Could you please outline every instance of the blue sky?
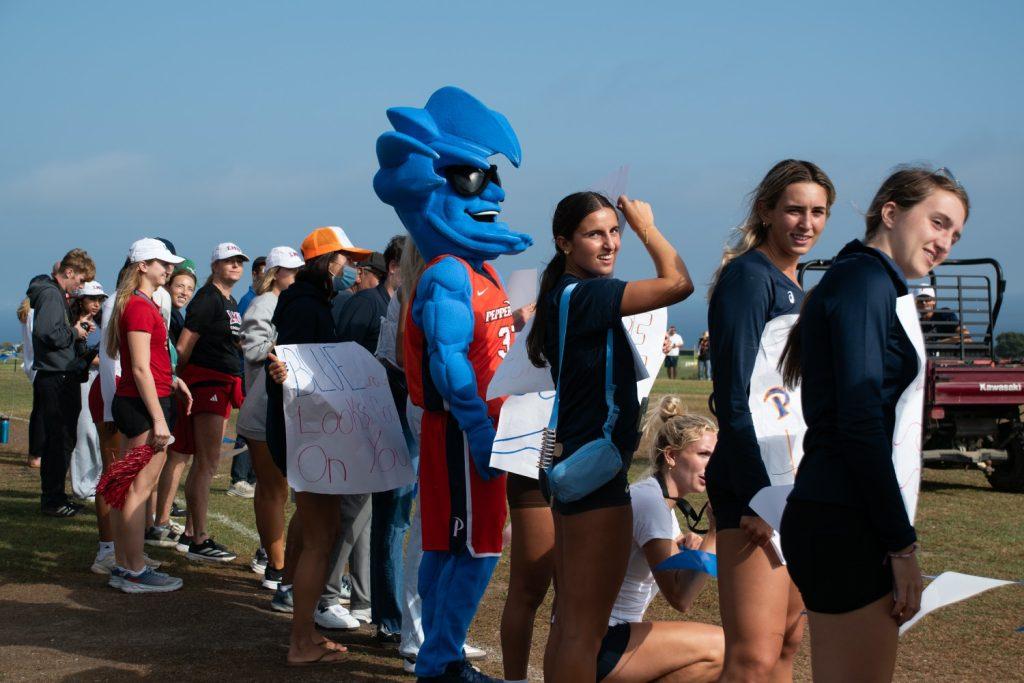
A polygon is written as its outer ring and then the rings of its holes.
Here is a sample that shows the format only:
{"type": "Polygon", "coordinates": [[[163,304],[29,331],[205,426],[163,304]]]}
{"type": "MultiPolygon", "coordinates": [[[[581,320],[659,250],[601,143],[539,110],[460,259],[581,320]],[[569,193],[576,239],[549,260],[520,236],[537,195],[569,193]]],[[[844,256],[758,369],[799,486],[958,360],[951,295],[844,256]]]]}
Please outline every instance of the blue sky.
{"type": "MultiPolygon", "coordinates": [[[[7,263],[0,270],[0,340],[19,338],[14,311],[30,276],[42,272],[70,246],[83,246],[94,255],[107,288],[131,240],[156,235],[172,238],[181,253],[204,265],[215,242],[232,240],[253,256],[277,244],[295,245],[315,225],[342,224],[358,244],[378,248],[402,226],[372,192],[375,138],[387,128],[386,107],[421,104],[440,85],[459,84],[508,116],[520,136],[525,160],[520,170],[503,167],[506,218],[513,227],[532,233],[538,244],[523,255],[497,261],[499,271],[542,266],[550,257],[550,214],[559,197],[590,185],[622,164],[631,165],[630,194],[652,202],[658,225],[679,248],[699,285],[699,292],[669,314],[690,344],[705,327],[704,285],[715,268],[728,230],[742,219],[746,195],[775,161],[789,156],[814,160],[831,175],[839,198],[815,256],[828,257],[863,230],[859,213],[892,165],[920,161],[951,167],[972,195],[973,211],[955,257],[996,255],[1010,280],[1000,329],[1024,329],[1024,266],[1020,265],[1019,198],[1024,182],[1024,90],[1019,86],[1024,60],[1024,4],[1018,2],[830,3],[518,3],[222,3],[0,2],[0,221],[7,263]]],[[[617,275],[631,279],[651,273],[650,261],[637,241],[626,239],[617,275]]]]}

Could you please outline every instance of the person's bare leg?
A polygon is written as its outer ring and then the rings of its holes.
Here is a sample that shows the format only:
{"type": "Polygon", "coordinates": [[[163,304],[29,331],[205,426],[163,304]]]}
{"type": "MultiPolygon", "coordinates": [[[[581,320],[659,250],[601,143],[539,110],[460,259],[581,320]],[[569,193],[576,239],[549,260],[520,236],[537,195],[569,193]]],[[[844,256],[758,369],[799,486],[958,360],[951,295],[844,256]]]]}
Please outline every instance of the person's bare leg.
{"type": "Polygon", "coordinates": [[[195,461],[194,453],[191,457],[192,461],[192,466],[190,466],[186,475],[184,486],[186,501],[186,516],[184,526],[184,534],[190,537],[194,537],[194,527],[192,523],[192,518],[191,511],[188,507],[188,500],[190,495],[190,491],[192,487],[198,470],[194,465],[195,461]]]}
{"type": "Polygon", "coordinates": [[[712,625],[690,622],[643,622],[630,624],[630,638],[625,652],[613,671],[604,679],[605,683],[647,683],[651,681],[678,683],[703,683],[717,680],[721,672],[724,650],[724,636],[721,628],[712,625]]]}
{"type": "Polygon", "coordinates": [[[795,656],[801,644],[806,624],[803,601],[798,589],[790,579],[786,618],[786,630],[779,659],[772,672],[770,680],[776,683],[786,683],[793,680],[793,669],[795,656]]]}
{"type": "Polygon", "coordinates": [[[191,456],[179,453],[170,448],[167,453],[167,461],[161,473],[157,488],[156,524],[166,526],[170,521],[170,514],[179,485],[182,473],[186,464],[191,456]]]}
{"type": "Polygon", "coordinates": [[[893,602],[891,595],[886,596],[862,608],[843,614],[828,614],[809,612],[813,680],[825,683],[887,683],[892,680],[895,668],[898,639],[897,623],[890,614],[893,602]]]}
{"type": "MultiPolygon", "coordinates": [[[[106,472],[113,463],[118,450],[118,443],[119,439],[116,428],[112,422],[105,422],[97,426],[97,431],[99,438],[99,446],[102,464],[102,474],[106,472]]],[[[110,508],[101,494],[97,494],[95,498],[95,504],[99,542],[113,542],[115,537],[110,508]]]]}
{"type": "Polygon", "coordinates": [[[280,470],[274,463],[266,442],[246,439],[257,480],[253,504],[256,524],[262,546],[268,556],[268,566],[277,569],[282,569],[285,565],[285,507],[288,495],[288,482],[280,470]]]}
{"type": "Polygon", "coordinates": [[[529,660],[536,612],[546,596],[552,578],[554,558],[554,530],[551,510],[547,507],[510,509],[512,532],[509,588],[502,614],[500,632],[504,678],[511,680],[521,680],[527,678],[529,660]]]}
{"type": "MultiPolygon", "coordinates": [[[[290,641],[287,659],[290,664],[323,659],[325,649],[334,649],[342,653],[346,648],[333,643],[331,648],[316,631],[313,614],[327,576],[329,564],[329,555],[333,547],[339,530],[340,514],[340,496],[298,492],[295,499],[301,512],[301,532],[303,540],[303,547],[294,571],[293,592],[294,605],[290,641]]],[[[337,655],[332,653],[326,657],[327,661],[335,661],[337,655]]]]}
{"type": "MultiPolygon", "coordinates": [[[[112,518],[115,522],[115,557],[120,566],[133,572],[138,572],[145,568],[143,551],[145,530],[147,519],[146,503],[155,487],[166,458],[165,450],[153,454],[152,458],[133,480],[127,492],[123,508],[119,511],[113,510],[112,518]]],[[[149,440],[149,430],[126,441],[126,451],[144,444],[149,440]]]]}
{"type": "Polygon", "coordinates": [[[208,538],[207,517],[210,487],[220,461],[221,447],[226,421],[222,416],[208,413],[201,413],[192,416],[195,434],[195,455],[193,459],[191,489],[186,491],[188,514],[193,526],[193,541],[198,544],[203,543],[208,538]]]}
{"type": "Polygon", "coordinates": [[[295,567],[303,550],[302,528],[300,512],[297,506],[287,527],[287,533],[285,551],[285,560],[283,576],[281,583],[283,585],[293,585],[295,567]]]}
{"type": "Polygon", "coordinates": [[[632,529],[632,509],[630,504],[569,515],[554,515],[556,525],[560,525],[561,558],[557,559],[558,593],[557,615],[553,630],[558,631],[558,653],[552,652],[550,640],[545,655],[545,680],[551,683],[573,683],[577,681],[590,681],[596,679],[596,659],[614,602],[626,573],[632,529]]]}
{"type": "Polygon", "coordinates": [[[718,581],[720,609],[725,638],[725,660],[721,681],[730,682],[770,681],[783,649],[787,634],[787,616],[790,600],[791,581],[785,566],[780,564],[769,551],[749,543],[744,532],[737,528],[718,531],[718,581]]]}

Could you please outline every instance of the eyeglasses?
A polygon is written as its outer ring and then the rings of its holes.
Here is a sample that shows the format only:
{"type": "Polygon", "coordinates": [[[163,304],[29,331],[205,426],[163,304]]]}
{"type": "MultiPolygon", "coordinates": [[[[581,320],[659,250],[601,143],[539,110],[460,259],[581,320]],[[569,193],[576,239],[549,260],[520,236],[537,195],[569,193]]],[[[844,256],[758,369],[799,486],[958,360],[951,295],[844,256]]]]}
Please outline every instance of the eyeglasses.
{"type": "Polygon", "coordinates": [[[957,188],[963,188],[962,184],[959,181],[953,173],[948,167],[941,167],[934,172],[934,174],[939,176],[944,177],[952,181],[957,188]]]}
{"type": "Polygon", "coordinates": [[[496,166],[492,165],[486,170],[472,166],[454,165],[443,169],[444,175],[456,193],[468,197],[479,196],[491,182],[500,187],[501,183],[496,166]]]}

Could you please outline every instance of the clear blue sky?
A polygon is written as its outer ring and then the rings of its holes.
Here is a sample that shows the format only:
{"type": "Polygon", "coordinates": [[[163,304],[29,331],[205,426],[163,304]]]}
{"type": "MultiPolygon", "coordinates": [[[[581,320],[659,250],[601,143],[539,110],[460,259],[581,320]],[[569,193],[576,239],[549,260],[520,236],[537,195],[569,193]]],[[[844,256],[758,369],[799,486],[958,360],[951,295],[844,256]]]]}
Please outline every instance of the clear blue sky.
{"type": "MultiPolygon", "coordinates": [[[[14,311],[30,276],[43,272],[70,246],[85,246],[98,261],[100,281],[109,288],[130,241],[143,236],[166,236],[203,266],[214,243],[231,239],[253,256],[281,243],[296,245],[312,226],[340,223],[358,244],[379,248],[401,225],[372,192],[375,138],[388,127],[383,111],[390,105],[421,105],[436,87],[459,84],[508,116],[523,143],[523,168],[503,170],[507,221],[537,238],[537,245],[520,257],[498,260],[499,271],[542,266],[550,256],[550,214],[560,196],[588,186],[620,165],[631,164],[630,193],[652,202],[658,223],[679,248],[701,287],[670,315],[690,344],[705,327],[704,289],[730,228],[743,218],[745,196],[777,159],[794,156],[816,161],[832,176],[840,196],[815,256],[828,257],[863,230],[857,207],[865,207],[887,170],[900,162],[923,161],[951,167],[971,193],[974,209],[955,257],[997,255],[1010,280],[1001,329],[1024,329],[1024,273],[1019,202],[1024,179],[1024,40],[1024,2],[828,3],[543,2],[489,3],[274,3],[0,2],[0,226],[6,259],[0,271],[0,340],[19,338],[14,311]]],[[[637,240],[628,239],[616,274],[632,279],[652,271],[637,240]]]]}

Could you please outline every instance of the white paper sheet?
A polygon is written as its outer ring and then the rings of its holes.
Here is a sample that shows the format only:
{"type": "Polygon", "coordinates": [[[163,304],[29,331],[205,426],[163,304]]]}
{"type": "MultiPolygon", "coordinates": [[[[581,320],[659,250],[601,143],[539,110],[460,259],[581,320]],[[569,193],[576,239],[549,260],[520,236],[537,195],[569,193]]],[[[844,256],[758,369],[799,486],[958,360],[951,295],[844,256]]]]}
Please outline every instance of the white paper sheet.
{"type": "Polygon", "coordinates": [[[538,276],[537,269],[525,269],[512,272],[505,283],[511,309],[516,310],[526,305],[534,303],[536,299],[538,286],[538,276]]]}
{"type": "Polygon", "coordinates": [[[921,608],[917,615],[900,627],[899,634],[901,636],[920,621],[924,616],[937,609],[972,597],[988,590],[1009,584],[1014,582],[970,575],[954,572],[943,572],[923,590],[921,608]]]}
{"type": "Polygon", "coordinates": [[[772,548],[782,564],[786,564],[781,545],[781,536],[778,530],[781,524],[781,520],[788,496],[793,488],[793,484],[782,484],[763,488],[750,500],[750,508],[774,529],[771,541],[772,548]]]}

